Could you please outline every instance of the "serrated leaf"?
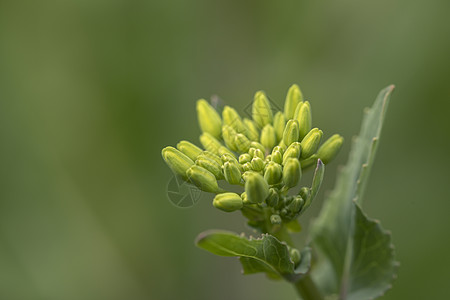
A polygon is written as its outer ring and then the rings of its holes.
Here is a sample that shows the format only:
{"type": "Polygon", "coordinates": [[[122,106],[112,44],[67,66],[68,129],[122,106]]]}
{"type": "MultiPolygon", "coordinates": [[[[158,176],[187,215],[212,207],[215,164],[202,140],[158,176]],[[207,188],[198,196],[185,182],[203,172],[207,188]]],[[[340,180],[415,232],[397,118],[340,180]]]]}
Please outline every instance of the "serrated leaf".
{"type": "Polygon", "coordinates": [[[290,257],[288,246],[269,234],[263,234],[259,239],[249,238],[227,231],[211,230],[199,235],[196,241],[198,247],[220,256],[230,256],[239,257],[242,265],[244,274],[251,274],[263,272],[267,274],[270,278],[279,278],[283,277],[288,280],[294,279],[303,274],[309,269],[309,258],[305,251],[305,260],[302,259],[299,265],[303,265],[300,270],[294,270],[294,264],[290,257]]]}
{"type": "Polygon", "coordinates": [[[347,165],[342,170],[337,179],[336,186],[326,201],[319,216],[315,221],[312,227],[312,245],[318,252],[318,266],[312,270],[312,275],[325,294],[338,294],[341,300],[356,300],[373,299],[381,295],[389,288],[395,273],[396,265],[389,234],[381,228],[379,224],[367,218],[360,209],[357,203],[361,204],[363,194],[374,158],[384,118],[393,86],[390,86],[380,92],[372,108],[366,111],[359,136],[354,140],[347,165]]]}

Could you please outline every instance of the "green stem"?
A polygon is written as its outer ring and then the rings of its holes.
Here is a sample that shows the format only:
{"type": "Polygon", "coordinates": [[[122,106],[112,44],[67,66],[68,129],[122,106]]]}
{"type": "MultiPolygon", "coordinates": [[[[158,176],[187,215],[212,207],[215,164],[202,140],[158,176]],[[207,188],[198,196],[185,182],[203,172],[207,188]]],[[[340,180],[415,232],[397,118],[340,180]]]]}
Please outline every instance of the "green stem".
{"type": "Polygon", "coordinates": [[[304,300],[323,300],[323,298],[320,292],[315,284],[309,274],[305,274],[300,280],[293,284],[297,292],[302,298],[304,300]]]}

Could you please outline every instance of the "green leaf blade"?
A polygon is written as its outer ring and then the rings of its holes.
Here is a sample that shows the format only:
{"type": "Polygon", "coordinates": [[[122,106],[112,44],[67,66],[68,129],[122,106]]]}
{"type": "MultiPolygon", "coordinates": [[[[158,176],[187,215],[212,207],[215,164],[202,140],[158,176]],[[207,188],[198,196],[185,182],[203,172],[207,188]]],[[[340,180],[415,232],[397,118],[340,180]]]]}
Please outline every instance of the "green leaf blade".
{"type": "Polygon", "coordinates": [[[356,203],[361,203],[363,195],[374,159],[382,127],[393,86],[390,86],[380,92],[372,108],[366,110],[359,135],[353,142],[347,165],[340,172],[334,189],[326,201],[319,216],[315,221],[312,227],[312,244],[318,253],[318,259],[317,268],[313,269],[312,275],[325,294],[339,295],[340,299],[372,299],[382,294],[388,289],[395,273],[395,262],[389,235],[362,213],[356,203]],[[369,251],[375,245],[382,245],[375,254],[369,251]],[[374,265],[372,260],[382,261],[384,264],[374,265]],[[367,274],[360,271],[366,270],[367,274]],[[377,270],[378,266],[382,270],[377,270]],[[356,273],[360,278],[356,278],[356,273]]]}

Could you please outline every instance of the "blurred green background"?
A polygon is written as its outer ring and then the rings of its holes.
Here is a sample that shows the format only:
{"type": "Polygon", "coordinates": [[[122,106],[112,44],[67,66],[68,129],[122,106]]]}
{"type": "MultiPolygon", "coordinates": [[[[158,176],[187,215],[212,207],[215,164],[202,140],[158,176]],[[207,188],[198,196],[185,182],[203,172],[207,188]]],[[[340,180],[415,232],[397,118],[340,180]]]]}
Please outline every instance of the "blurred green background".
{"type": "Polygon", "coordinates": [[[198,205],[189,209],[178,209],[167,200],[166,187],[172,175],[161,159],[160,150],[185,138],[198,143],[199,130],[195,113],[195,100],[217,94],[225,102],[242,112],[249,104],[255,91],[264,89],[274,102],[282,106],[287,88],[297,82],[312,105],[315,125],[321,127],[328,136],[338,131],[347,141],[336,162],[329,166],[320,199],[306,215],[304,225],[318,213],[325,191],[333,187],[337,166],[346,162],[351,137],[358,132],[364,107],[371,105],[379,90],[392,83],[396,85],[365,202],[366,211],[391,231],[401,265],[394,287],[383,299],[446,299],[450,295],[449,187],[450,39],[449,0],[417,1],[400,0],[356,1],[175,1],[86,0],[74,1],[2,1],[0,8],[0,299],[92,300],[143,299],[296,299],[295,292],[288,284],[266,280],[263,275],[241,276],[239,263],[233,258],[219,258],[195,248],[193,241],[198,232],[212,228],[245,231],[244,220],[239,214],[226,214],[211,207],[212,195],[203,195],[198,205]]]}

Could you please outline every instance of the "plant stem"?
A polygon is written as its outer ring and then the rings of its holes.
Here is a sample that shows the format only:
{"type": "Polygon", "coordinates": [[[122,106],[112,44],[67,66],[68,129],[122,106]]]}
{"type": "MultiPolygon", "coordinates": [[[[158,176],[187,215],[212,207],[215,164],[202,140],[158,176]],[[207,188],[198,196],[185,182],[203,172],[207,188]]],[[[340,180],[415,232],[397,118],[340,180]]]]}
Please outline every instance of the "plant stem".
{"type": "Polygon", "coordinates": [[[297,292],[302,298],[304,300],[323,300],[323,298],[317,287],[313,281],[309,274],[305,274],[300,280],[293,284],[297,292]]]}

